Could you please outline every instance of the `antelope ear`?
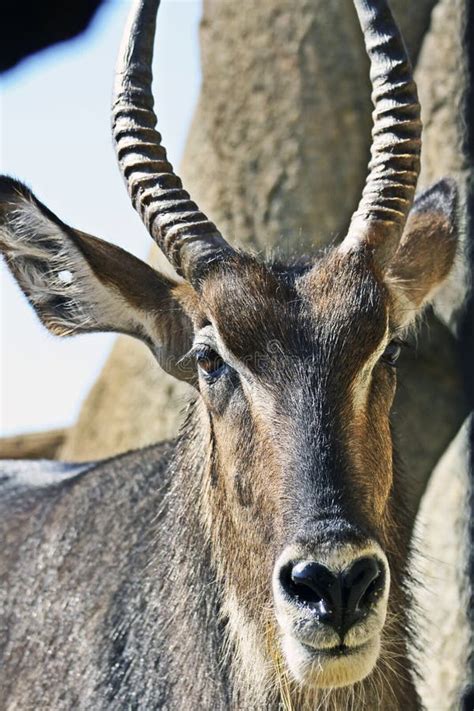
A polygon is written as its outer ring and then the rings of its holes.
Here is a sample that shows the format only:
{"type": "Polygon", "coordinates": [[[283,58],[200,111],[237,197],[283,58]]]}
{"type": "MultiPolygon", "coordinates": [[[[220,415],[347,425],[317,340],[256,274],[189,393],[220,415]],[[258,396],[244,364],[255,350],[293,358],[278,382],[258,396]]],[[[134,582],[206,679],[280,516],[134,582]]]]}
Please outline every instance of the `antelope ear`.
{"type": "Polygon", "coordinates": [[[118,247],[69,227],[38,201],[24,185],[8,177],[0,177],[0,248],[11,271],[44,325],[54,334],[64,336],[97,331],[115,331],[136,337],[148,345],[165,371],[182,380],[195,381],[195,372],[189,366],[181,365],[180,361],[192,345],[193,330],[191,321],[183,309],[178,296],[184,287],[161,275],[145,263],[118,247]]]}
{"type": "Polygon", "coordinates": [[[413,320],[423,307],[433,299],[435,293],[449,273],[455,258],[457,243],[457,226],[456,222],[457,190],[455,182],[450,179],[443,179],[424,191],[416,198],[409,216],[400,245],[389,265],[385,277],[390,290],[394,298],[394,316],[396,324],[402,327],[406,326],[413,320]]]}

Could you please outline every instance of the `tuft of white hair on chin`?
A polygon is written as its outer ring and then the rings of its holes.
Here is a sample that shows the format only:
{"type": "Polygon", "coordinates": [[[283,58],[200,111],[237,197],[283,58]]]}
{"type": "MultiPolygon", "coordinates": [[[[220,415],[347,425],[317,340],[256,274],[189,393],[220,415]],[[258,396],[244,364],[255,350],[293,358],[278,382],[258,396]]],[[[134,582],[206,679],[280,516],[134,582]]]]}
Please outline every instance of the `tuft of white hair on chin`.
{"type": "Polygon", "coordinates": [[[284,656],[292,677],[302,687],[312,687],[318,689],[328,689],[345,687],[353,685],[365,679],[374,669],[380,654],[381,645],[380,636],[376,635],[364,645],[360,652],[351,654],[350,656],[325,659],[303,645],[289,633],[282,636],[281,644],[284,656]]]}

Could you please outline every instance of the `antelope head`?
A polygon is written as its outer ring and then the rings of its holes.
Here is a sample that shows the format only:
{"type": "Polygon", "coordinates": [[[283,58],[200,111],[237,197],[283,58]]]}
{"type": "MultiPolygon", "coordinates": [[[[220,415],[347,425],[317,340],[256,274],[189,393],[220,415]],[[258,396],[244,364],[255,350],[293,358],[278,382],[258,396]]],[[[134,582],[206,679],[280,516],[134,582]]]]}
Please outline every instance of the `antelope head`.
{"type": "Polygon", "coordinates": [[[7,177],[0,182],[0,245],[11,270],[45,326],[58,335],[111,329],[144,340],[165,370],[196,388],[196,412],[207,443],[206,455],[193,451],[192,457],[204,459],[201,510],[222,592],[222,607],[229,634],[250,675],[259,676],[272,658],[302,689],[351,685],[372,673],[381,652],[387,614],[403,607],[400,552],[407,545],[398,519],[399,485],[394,467],[390,415],[401,337],[449,273],[456,247],[454,212],[456,193],[453,183],[444,180],[414,200],[419,168],[421,128],[419,106],[409,58],[385,0],[354,0],[371,63],[374,110],[373,142],[368,176],[362,197],[343,242],[305,266],[295,267],[266,263],[232,248],[188,195],[167,159],[153,112],[151,62],[158,0],[135,0],[119,58],[113,106],[113,135],[118,159],[132,202],[149,232],[176,271],[177,279],[165,277],[121,249],[67,226],[36,199],[25,186],[7,177]]]}

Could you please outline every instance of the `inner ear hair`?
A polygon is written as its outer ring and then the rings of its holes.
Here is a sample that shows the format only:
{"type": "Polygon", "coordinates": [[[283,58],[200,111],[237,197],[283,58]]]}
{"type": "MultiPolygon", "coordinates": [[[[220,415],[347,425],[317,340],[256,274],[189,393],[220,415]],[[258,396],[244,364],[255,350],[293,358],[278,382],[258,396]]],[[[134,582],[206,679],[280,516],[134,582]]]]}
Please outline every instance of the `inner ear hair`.
{"type": "Polygon", "coordinates": [[[130,315],[123,315],[126,307],[146,312],[155,310],[162,297],[176,284],[159,274],[151,267],[119,247],[70,227],[64,223],[44,205],[23,184],[12,180],[9,185],[0,185],[0,245],[9,267],[27,297],[46,326],[58,336],[94,330],[120,330],[129,333],[134,329],[130,315]],[[6,200],[6,187],[11,189],[6,200]]]}
{"type": "MultiPolygon", "coordinates": [[[[44,325],[55,335],[65,336],[94,331],[114,331],[133,336],[145,342],[151,349],[164,369],[174,375],[175,366],[190,346],[192,339],[192,326],[177,297],[179,285],[121,248],[72,228],[65,224],[35,197],[27,187],[10,178],[0,177],[0,248],[11,271],[44,325]]],[[[189,379],[181,366],[178,377],[189,379]]]]}
{"type": "Polygon", "coordinates": [[[443,283],[452,268],[457,248],[457,185],[453,179],[443,179],[424,191],[416,198],[408,219],[400,245],[389,265],[385,275],[385,279],[393,298],[394,306],[394,319],[398,326],[404,328],[410,324],[427,304],[432,300],[437,290],[443,283]]]}

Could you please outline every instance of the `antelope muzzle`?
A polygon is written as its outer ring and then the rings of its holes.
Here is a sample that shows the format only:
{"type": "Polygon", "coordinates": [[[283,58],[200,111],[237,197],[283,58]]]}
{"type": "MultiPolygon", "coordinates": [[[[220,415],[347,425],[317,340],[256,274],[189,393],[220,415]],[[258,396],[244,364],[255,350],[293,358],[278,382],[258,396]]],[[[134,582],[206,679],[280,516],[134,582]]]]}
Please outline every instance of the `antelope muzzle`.
{"type": "Polygon", "coordinates": [[[302,684],[321,688],[345,686],[361,680],[373,670],[380,652],[382,631],[385,621],[390,581],[390,574],[387,558],[377,543],[370,541],[363,545],[347,544],[321,547],[297,544],[286,547],[276,562],[273,575],[273,591],[275,610],[281,634],[281,643],[286,662],[294,679],[302,684]]]}

